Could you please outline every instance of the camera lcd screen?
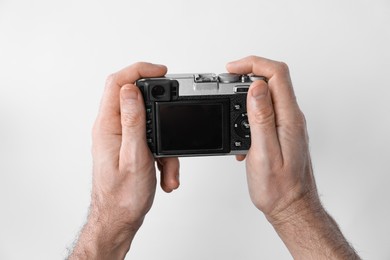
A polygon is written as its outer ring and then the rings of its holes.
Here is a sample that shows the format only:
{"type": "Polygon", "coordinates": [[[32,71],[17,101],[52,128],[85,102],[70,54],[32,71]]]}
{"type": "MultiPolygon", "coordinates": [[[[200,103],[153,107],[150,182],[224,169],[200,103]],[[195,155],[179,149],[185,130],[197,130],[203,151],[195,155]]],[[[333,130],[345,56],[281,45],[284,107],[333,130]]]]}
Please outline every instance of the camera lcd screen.
{"type": "Polygon", "coordinates": [[[192,153],[203,153],[208,151],[217,152],[225,152],[229,143],[228,131],[229,127],[228,116],[228,101],[224,100],[218,102],[214,101],[176,102],[157,102],[157,121],[158,149],[160,153],[165,154],[180,152],[181,154],[192,153]]]}

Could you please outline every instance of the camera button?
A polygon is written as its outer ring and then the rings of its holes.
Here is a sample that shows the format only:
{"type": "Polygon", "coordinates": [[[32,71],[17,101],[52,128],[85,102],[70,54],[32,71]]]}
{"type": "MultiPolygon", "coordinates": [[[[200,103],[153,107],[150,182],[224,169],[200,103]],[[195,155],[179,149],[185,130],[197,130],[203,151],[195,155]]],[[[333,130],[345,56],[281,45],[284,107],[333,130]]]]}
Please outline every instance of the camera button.
{"type": "Polygon", "coordinates": [[[241,147],[242,145],[241,141],[235,141],[234,144],[235,147],[241,147]]]}
{"type": "Polygon", "coordinates": [[[243,138],[250,138],[250,126],[249,121],[247,115],[247,113],[242,113],[235,121],[233,125],[234,128],[237,135],[243,138]]]}
{"type": "Polygon", "coordinates": [[[250,127],[249,123],[247,119],[246,119],[241,122],[241,126],[244,130],[249,129],[250,129],[250,127]]]}
{"type": "Polygon", "coordinates": [[[239,86],[235,86],[233,89],[234,92],[237,93],[247,93],[249,89],[249,85],[237,85],[239,86]]]}
{"type": "Polygon", "coordinates": [[[226,73],[222,73],[218,75],[218,80],[219,78],[220,82],[225,83],[230,83],[239,82],[240,80],[240,75],[238,74],[226,73]]]}

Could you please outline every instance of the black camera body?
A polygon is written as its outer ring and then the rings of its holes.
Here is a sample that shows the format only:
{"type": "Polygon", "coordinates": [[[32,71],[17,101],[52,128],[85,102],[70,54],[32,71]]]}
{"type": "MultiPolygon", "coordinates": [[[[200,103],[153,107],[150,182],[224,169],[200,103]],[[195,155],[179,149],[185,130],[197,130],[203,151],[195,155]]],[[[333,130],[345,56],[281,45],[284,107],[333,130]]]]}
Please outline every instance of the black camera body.
{"type": "Polygon", "coordinates": [[[246,98],[250,84],[255,80],[266,80],[262,77],[251,75],[241,75],[225,73],[219,75],[209,73],[205,74],[186,74],[166,75],[165,77],[140,79],[136,83],[143,95],[146,109],[146,130],[147,142],[151,151],[155,157],[190,156],[217,155],[240,154],[246,154],[251,145],[250,130],[246,109],[246,98]]]}

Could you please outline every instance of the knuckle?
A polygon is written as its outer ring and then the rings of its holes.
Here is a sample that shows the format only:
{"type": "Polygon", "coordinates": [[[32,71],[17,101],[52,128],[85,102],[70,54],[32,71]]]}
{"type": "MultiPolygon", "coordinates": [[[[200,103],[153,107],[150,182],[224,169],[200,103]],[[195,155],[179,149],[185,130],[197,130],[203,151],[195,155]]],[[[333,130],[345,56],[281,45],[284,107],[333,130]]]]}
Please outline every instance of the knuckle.
{"type": "Polygon", "coordinates": [[[138,126],[143,122],[143,118],[142,114],[138,113],[135,113],[135,111],[131,112],[128,112],[122,113],[121,121],[123,126],[128,127],[134,127],[138,126]]]}
{"type": "Polygon", "coordinates": [[[299,109],[295,118],[294,117],[295,124],[297,127],[302,128],[306,128],[306,120],[304,115],[299,109]]]}
{"type": "Polygon", "coordinates": [[[297,127],[303,138],[304,139],[308,140],[309,139],[307,129],[307,124],[305,116],[301,111],[297,120],[297,127]]]}
{"type": "Polygon", "coordinates": [[[254,55],[250,55],[246,57],[248,58],[246,59],[252,60],[250,61],[254,61],[258,59],[258,57],[254,55]]]}
{"type": "Polygon", "coordinates": [[[266,81],[264,80],[257,80],[253,83],[251,84],[256,84],[256,86],[260,86],[262,88],[267,88],[268,90],[268,85],[266,81]]]}
{"type": "Polygon", "coordinates": [[[99,139],[102,132],[102,126],[104,126],[104,122],[101,121],[103,121],[100,116],[98,116],[95,121],[92,128],[91,135],[92,133],[92,137],[95,141],[95,139],[99,139]]]}
{"type": "Polygon", "coordinates": [[[274,124],[275,116],[274,118],[274,113],[271,107],[269,106],[265,106],[265,107],[258,109],[254,114],[254,123],[261,126],[268,126],[272,124],[274,124]]]}
{"type": "Polygon", "coordinates": [[[102,136],[107,134],[108,133],[118,133],[116,124],[114,119],[113,121],[111,117],[106,117],[99,115],[96,119],[93,125],[91,133],[93,140],[97,140],[101,138],[102,136]]]}
{"type": "Polygon", "coordinates": [[[294,136],[296,138],[300,140],[307,139],[307,130],[306,121],[303,113],[299,111],[287,121],[284,124],[282,121],[283,128],[286,133],[290,136],[294,136]]]}
{"type": "Polygon", "coordinates": [[[110,86],[111,85],[115,82],[116,82],[117,74],[115,73],[111,73],[111,74],[107,76],[106,81],[106,86],[110,86]]]}
{"type": "Polygon", "coordinates": [[[96,120],[95,123],[93,125],[91,133],[93,139],[95,139],[98,134],[99,130],[98,122],[96,120]]]}
{"type": "Polygon", "coordinates": [[[142,68],[143,66],[144,68],[145,62],[142,62],[138,61],[140,62],[135,62],[132,66],[133,69],[138,70],[142,68]]]}
{"type": "Polygon", "coordinates": [[[306,126],[307,120],[306,122],[306,118],[303,112],[301,111],[299,111],[299,117],[298,119],[301,124],[305,126],[306,126]]]}
{"type": "Polygon", "coordinates": [[[276,68],[277,72],[284,75],[289,74],[289,69],[288,65],[284,62],[278,62],[276,68]]]}
{"type": "Polygon", "coordinates": [[[176,175],[173,175],[171,179],[170,177],[167,181],[166,179],[166,185],[173,189],[177,187],[178,187],[178,183],[176,177],[176,175]]]}

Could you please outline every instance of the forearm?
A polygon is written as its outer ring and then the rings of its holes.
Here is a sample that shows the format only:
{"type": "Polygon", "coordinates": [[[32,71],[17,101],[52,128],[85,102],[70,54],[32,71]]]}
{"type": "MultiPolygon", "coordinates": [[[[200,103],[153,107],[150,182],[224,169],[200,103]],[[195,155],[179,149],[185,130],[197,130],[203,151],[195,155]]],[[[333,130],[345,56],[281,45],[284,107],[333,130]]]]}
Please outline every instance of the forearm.
{"type": "Polygon", "coordinates": [[[344,237],[336,223],[331,216],[327,213],[318,200],[308,199],[304,199],[290,206],[284,214],[277,219],[272,219],[271,222],[278,234],[281,238],[294,258],[295,259],[360,259],[360,258],[344,237]]]}
{"type": "Polygon", "coordinates": [[[79,259],[123,259],[130,248],[133,239],[138,229],[139,228],[134,228],[124,227],[117,223],[113,222],[109,222],[101,216],[91,213],[86,224],[83,228],[78,239],[77,243],[68,259],[70,260],[79,259]]]}

